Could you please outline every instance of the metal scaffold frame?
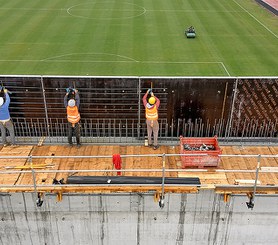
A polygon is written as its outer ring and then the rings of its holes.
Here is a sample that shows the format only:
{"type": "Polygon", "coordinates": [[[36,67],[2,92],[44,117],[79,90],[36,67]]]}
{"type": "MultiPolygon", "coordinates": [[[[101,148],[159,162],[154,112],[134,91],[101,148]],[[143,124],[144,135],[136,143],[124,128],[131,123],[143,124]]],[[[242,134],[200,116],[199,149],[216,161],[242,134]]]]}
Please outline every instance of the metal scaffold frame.
{"type": "MultiPolygon", "coordinates": [[[[73,169],[75,170],[48,170],[36,169],[35,165],[32,165],[32,159],[90,159],[95,158],[99,159],[104,158],[112,158],[113,156],[104,155],[92,156],[14,156],[0,156],[0,159],[28,159],[29,170],[12,170],[0,171],[0,176],[3,174],[15,174],[32,173],[33,185],[0,185],[0,191],[6,191],[8,187],[11,192],[14,189],[21,189],[24,191],[34,192],[38,197],[37,204],[39,207],[42,203],[42,193],[49,191],[53,192],[57,186],[56,184],[48,185],[38,185],[36,179],[36,175],[40,173],[100,173],[131,172],[160,172],[161,174],[162,184],[157,186],[161,186],[161,190],[159,202],[160,207],[164,207],[165,185],[165,177],[166,173],[175,172],[186,172],[205,173],[211,171],[207,169],[166,169],[165,166],[166,158],[176,156],[199,156],[197,157],[207,156],[207,154],[169,154],[164,153],[160,154],[148,154],[140,155],[142,154],[121,155],[122,158],[141,157],[145,158],[152,157],[157,157],[161,158],[161,169],[123,169],[117,170],[113,169],[109,170],[105,169],[83,170],[73,169]],[[47,187],[47,191],[43,189],[47,187]]],[[[255,169],[251,170],[245,169],[215,169],[214,173],[255,173],[254,185],[229,185],[225,186],[221,185],[215,185],[216,190],[219,189],[227,189],[227,193],[232,193],[230,189],[242,189],[248,195],[249,201],[246,203],[248,208],[253,209],[258,186],[257,185],[259,173],[278,173],[278,169],[276,168],[261,169],[261,159],[266,158],[278,158],[278,155],[254,155],[250,154],[246,155],[236,155],[224,154],[218,156],[222,158],[228,157],[253,158],[257,158],[257,165],[255,169]],[[250,188],[254,190],[250,192],[250,188]]],[[[76,189],[84,187],[95,187],[96,185],[86,184],[73,184],[59,183],[65,191],[65,188],[70,187],[75,187],[76,189]]],[[[265,190],[278,190],[278,185],[266,186],[259,186],[265,190]]],[[[123,186],[120,184],[114,184],[109,182],[108,181],[108,186],[123,186]]],[[[189,184],[183,184],[182,187],[188,187],[193,186],[189,184]]],[[[201,184],[198,188],[207,187],[201,184]]],[[[97,185],[98,187],[105,186],[107,185],[97,185]]],[[[109,178],[108,174],[106,178],[109,178]]],[[[135,184],[131,186],[137,186],[135,184]]]]}

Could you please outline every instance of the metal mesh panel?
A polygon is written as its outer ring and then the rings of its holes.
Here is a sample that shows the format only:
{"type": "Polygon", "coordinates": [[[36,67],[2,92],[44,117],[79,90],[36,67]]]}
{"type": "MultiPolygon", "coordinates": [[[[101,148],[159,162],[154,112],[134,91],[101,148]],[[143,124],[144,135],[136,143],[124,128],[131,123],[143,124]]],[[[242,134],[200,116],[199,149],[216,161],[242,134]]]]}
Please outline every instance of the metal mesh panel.
{"type": "Polygon", "coordinates": [[[155,94],[160,99],[161,103],[159,110],[160,140],[169,141],[176,141],[180,135],[187,137],[211,137],[216,135],[221,139],[231,140],[238,138],[277,140],[278,114],[277,108],[278,100],[278,79],[274,78],[206,78],[154,77],[52,77],[30,76],[6,76],[1,78],[4,85],[12,92],[10,108],[11,116],[14,122],[17,139],[24,142],[37,142],[41,137],[45,137],[52,143],[66,142],[67,132],[66,110],[63,103],[63,99],[67,87],[73,87],[79,90],[81,101],[81,129],[82,141],[90,143],[101,142],[108,143],[137,142],[142,141],[146,135],[145,114],[142,98],[146,91],[152,87],[155,94]]]}

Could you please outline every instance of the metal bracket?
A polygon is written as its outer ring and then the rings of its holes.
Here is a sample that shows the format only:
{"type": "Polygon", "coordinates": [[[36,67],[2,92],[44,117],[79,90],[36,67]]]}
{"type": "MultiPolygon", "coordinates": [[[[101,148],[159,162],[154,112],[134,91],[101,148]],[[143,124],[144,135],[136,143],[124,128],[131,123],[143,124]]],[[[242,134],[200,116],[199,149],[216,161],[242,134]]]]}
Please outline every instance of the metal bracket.
{"type": "Polygon", "coordinates": [[[254,197],[252,193],[248,193],[247,195],[249,199],[249,202],[246,202],[246,204],[248,208],[249,209],[253,210],[254,206],[254,201],[253,203],[254,197]]]}
{"type": "Polygon", "coordinates": [[[161,195],[160,194],[159,205],[159,206],[161,209],[164,208],[165,202],[165,196],[161,195]]]}
{"type": "Polygon", "coordinates": [[[43,203],[43,196],[44,194],[40,192],[38,192],[38,200],[37,198],[36,203],[37,207],[41,207],[43,203]]]}
{"type": "Polygon", "coordinates": [[[57,192],[57,201],[60,202],[61,202],[63,198],[62,193],[63,192],[57,192]]]}
{"type": "Polygon", "coordinates": [[[230,198],[230,194],[225,193],[223,197],[225,203],[229,202],[230,198]]]}

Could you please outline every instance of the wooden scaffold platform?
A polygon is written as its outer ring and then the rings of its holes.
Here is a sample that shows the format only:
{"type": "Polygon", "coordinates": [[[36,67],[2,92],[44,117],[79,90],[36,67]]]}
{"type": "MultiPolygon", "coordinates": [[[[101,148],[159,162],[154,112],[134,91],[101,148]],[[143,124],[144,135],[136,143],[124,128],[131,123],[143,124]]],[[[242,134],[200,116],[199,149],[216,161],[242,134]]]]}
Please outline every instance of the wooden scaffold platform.
{"type": "Polygon", "coordinates": [[[121,176],[148,177],[162,177],[163,169],[163,155],[165,155],[164,177],[196,177],[200,179],[201,186],[164,185],[164,192],[187,193],[197,192],[202,189],[214,190],[218,193],[229,194],[248,193],[253,191],[254,184],[256,184],[256,192],[266,194],[278,194],[278,147],[263,146],[257,147],[224,146],[219,167],[215,168],[210,167],[201,169],[183,169],[178,146],[162,146],[156,151],[149,147],[141,146],[99,145],[83,145],[79,148],[65,145],[45,145],[41,146],[22,145],[15,147],[5,147],[0,149],[1,164],[0,192],[33,192],[35,187],[36,192],[63,193],[97,193],[161,191],[161,186],[157,185],[152,186],[134,185],[66,185],[69,176],[116,176],[117,172],[112,162],[113,153],[122,155],[121,176]],[[260,172],[256,177],[256,170],[260,172]],[[258,157],[260,165],[258,170],[258,157]]]}

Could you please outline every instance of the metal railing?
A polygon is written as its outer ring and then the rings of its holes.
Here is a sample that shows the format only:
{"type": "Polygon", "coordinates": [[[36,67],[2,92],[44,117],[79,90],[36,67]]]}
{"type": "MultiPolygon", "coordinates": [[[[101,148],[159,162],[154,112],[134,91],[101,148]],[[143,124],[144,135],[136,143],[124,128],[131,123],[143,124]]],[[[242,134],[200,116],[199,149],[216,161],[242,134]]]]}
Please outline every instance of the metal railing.
{"type": "MultiPolygon", "coordinates": [[[[228,126],[226,120],[219,120],[212,123],[197,120],[194,122],[187,122],[184,120],[179,120],[175,122],[172,120],[170,124],[166,119],[159,119],[160,126],[159,135],[159,140],[165,144],[174,144],[179,141],[179,136],[190,137],[212,137],[217,134],[219,141],[227,144],[236,142],[241,143],[248,142],[267,143],[269,144],[278,143],[278,137],[276,137],[278,122],[273,123],[269,122],[264,124],[260,124],[256,121],[249,122],[245,121],[240,125],[236,124],[231,126],[231,132],[228,137],[226,134],[228,126]],[[243,127],[243,134],[238,134],[240,127],[243,127]]],[[[147,134],[146,125],[144,121],[139,122],[132,119],[81,119],[81,141],[85,143],[141,143],[147,134]]],[[[14,118],[15,131],[18,142],[37,144],[43,136],[45,139],[45,143],[67,143],[67,124],[66,119],[57,118],[53,119],[49,118],[48,121],[44,118],[30,119],[14,118]]]]}
{"type": "MultiPolygon", "coordinates": [[[[211,170],[205,169],[166,169],[166,160],[168,157],[183,156],[190,156],[201,157],[208,156],[208,154],[169,154],[163,153],[161,154],[148,154],[142,155],[138,154],[126,155],[121,155],[121,158],[142,157],[161,157],[161,169],[115,169],[107,170],[109,169],[80,170],[76,169],[72,170],[36,170],[35,167],[33,169],[32,166],[33,159],[87,159],[98,158],[96,159],[105,158],[112,158],[113,156],[106,155],[90,156],[92,155],[84,156],[13,156],[0,156],[0,159],[26,159],[30,167],[30,170],[10,171],[0,171],[0,177],[2,173],[3,174],[14,174],[31,173],[33,180],[33,185],[0,185],[0,188],[25,188],[29,187],[33,188],[34,191],[37,195],[38,193],[37,189],[41,187],[54,187],[58,185],[37,185],[36,174],[43,173],[68,173],[66,174],[75,173],[108,173],[123,172],[156,172],[161,173],[162,182],[161,187],[161,194],[162,200],[164,200],[165,192],[165,179],[166,173],[177,172],[193,172],[197,173],[200,172],[204,173],[211,170]]],[[[253,158],[257,159],[257,164],[256,168],[252,169],[214,169],[215,173],[255,173],[254,185],[244,186],[253,188],[253,193],[251,194],[247,203],[248,208],[253,208],[254,204],[257,187],[258,179],[260,173],[278,173],[278,168],[274,168],[268,167],[268,169],[261,169],[261,160],[264,158],[278,158],[278,154],[274,155],[254,155],[250,154],[246,155],[230,155],[224,154],[219,156],[219,158],[232,157],[249,158],[253,158]]],[[[77,187],[86,186],[94,186],[96,185],[80,184],[76,185],[68,184],[64,184],[63,187],[73,186],[77,187]]],[[[269,186],[265,185],[264,188],[278,188],[278,185],[273,185],[269,186]]],[[[233,187],[240,188],[242,185],[228,185],[229,187],[233,187]]],[[[202,184],[198,187],[205,187],[202,184]]],[[[191,185],[182,185],[185,186],[193,186],[191,185]]],[[[113,186],[113,184],[109,184],[109,186],[113,186]]],[[[121,186],[118,183],[117,186],[121,186]]]]}

